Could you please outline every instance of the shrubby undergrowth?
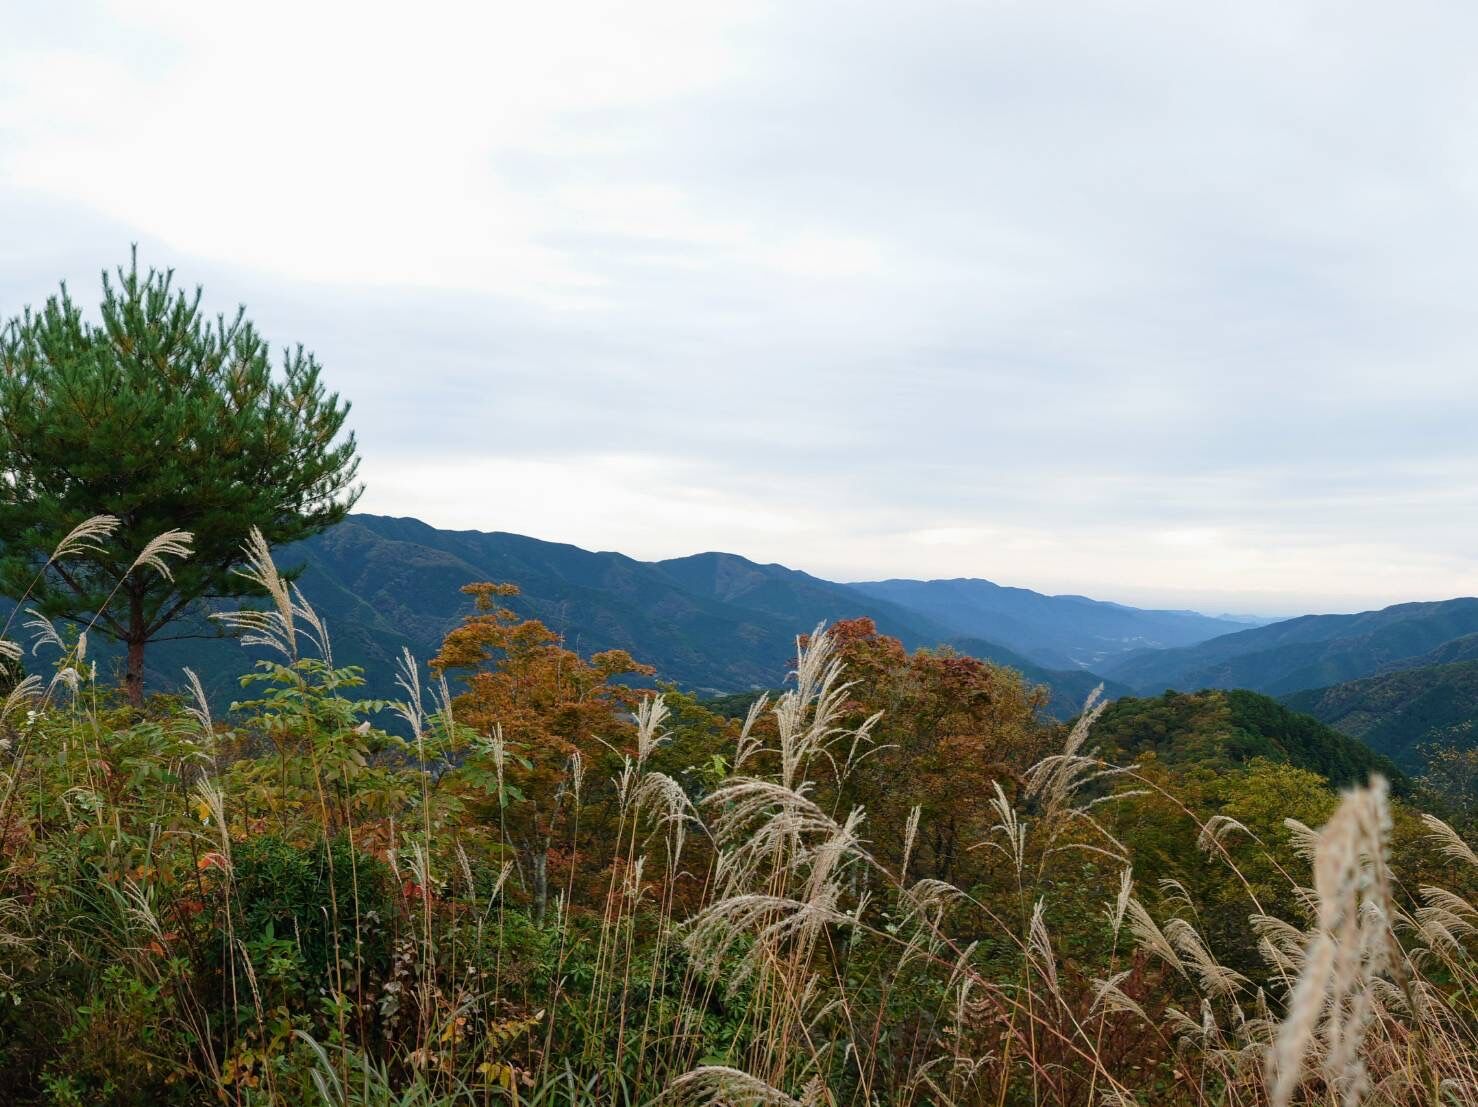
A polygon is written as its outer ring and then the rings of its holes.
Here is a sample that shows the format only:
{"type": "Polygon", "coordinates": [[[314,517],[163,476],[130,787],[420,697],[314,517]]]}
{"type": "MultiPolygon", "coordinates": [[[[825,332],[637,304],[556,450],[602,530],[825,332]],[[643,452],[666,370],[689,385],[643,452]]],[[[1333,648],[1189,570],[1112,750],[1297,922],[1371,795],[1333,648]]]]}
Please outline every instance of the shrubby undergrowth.
{"type": "MultiPolygon", "coordinates": [[[[398,703],[359,699],[362,673],[335,663],[328,630],[254,539],[245,575],[271,602],[224,620],[277,654],[244,677],[239,708],[217,720],[201,691],[134,710],[95,680],[85,645],[33,620],[32,676],[11,675],[0,730],[0,1102],[80,1104],[1111,1104],[1468,1103],[1478,1099],[1478,855],[1458,829],[1389,796],[1379,778],[1342,796],[1315,772],[1285,760],[1205,757],[1183,763],[1116,741],[1117,765],[1095,752],[1093,704],[1071,728],[1041,719],[1041,695],[1009,671],[945,652],[908,653],[860,620],[803,639],[785,693],[729,720],[674,689],[652,696],[620,682],[642,666],[620,651],[580,658],[542,626],[498,607],[507,586],[471,586],[477,609],[427,664],[405,657],[398,703]]],[[[160,573],[189,550],[178,533],[130,571],[160,573]]]]}

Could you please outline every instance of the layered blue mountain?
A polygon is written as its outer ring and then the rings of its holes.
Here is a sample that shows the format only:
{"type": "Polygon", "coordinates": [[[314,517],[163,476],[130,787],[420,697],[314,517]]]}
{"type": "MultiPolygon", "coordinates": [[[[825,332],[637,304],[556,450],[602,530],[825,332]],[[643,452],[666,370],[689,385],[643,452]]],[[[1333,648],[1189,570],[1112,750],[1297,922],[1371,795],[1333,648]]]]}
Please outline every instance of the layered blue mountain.
{"type": "MultiPolygon", "coordinates": [[[[1349,731],[1358,731],[1408,765],[1411,757],[1396,732],[1427,718],[1423,736],[1465,725],[1470,670],[1440,668],[1478,660],[1478,598],[1409,604],[1353,615],[1309,616],[1257,627],[1185,611],[1144,610],[1075,596],[1050,596],[980,580],[831,582],[776,564],[759,564],[728,553],[708,553],[654,562],[506,533],[438,530],[414,519],[356,515],[314,539],[275,551],[280,564],[302,568],[299,586],[329,624],[337,663],[364,666],[371,696],[395,697],[394,670],[403,647],[424,661],[472,608],[461,587],[474,581],[512,581],[523,591],[508,606],[551,627],[582,654],[620,647],[688,690],[727,693],[779,685],[794,657],[795,637],[821,623],[864,616],[911,648],[945,646],[1013,668],[1053,691],[1052,713],[1067,718],[1102,679],[1107,695],[1242,687],[1277,696],[1320,688],[1298,705],[1349,731]],[[1420,678],[1346,688],[1347,682],[1414,669],[1433,670],[1420,678]],[[1416,705],[1403,715],[1403,697],[1416,705]]],[[[149,684],[156,689],[178,688],[182,666],[195,668],[222,704],[238,694],[235,678],[251,666],[252,654],[232,640],[205,638],[153,644],[149,651],[149,684]]],[[[106,672],[117,653],[95,635],[91,655],[106,672]]],[[[204,622],[183,630],[211,633],[204,622]]]]}
{"type": "MultiPolygon", "coordinates": [[[[778,685],[794,657],[796,636],[822,623],[864,616],[911,647],[951,644],[961,636],[923,614],[778,564],[762,565],[728,553],[709,553],[653,562],[505,533],[437,530],[418,521],[358,514],[328,533],[282,552],[283,563],[304,562],[301,586],[336,629],[340,656],[346,658],[344,632],[354,660],[374,670],[390,662],[403,640],[418,656],[430,656],[442,638],[470,609],[459,587],[475,580],[512,581],[522,590],[508,605],[525,616],[541,619],[581,653],[619,647],[656,668],[662,677],[701,691],[725,692],[778,685]]],[[[996,642],[976,639],[958,644],[962,651],[1011,667],[1054,690],[1054,709],[1069,715],[1100,680],[1092,674],[1072,669],[1057,671],[996,642]]]]}
{"type": "MultiPolygon", "coordinates": [[[[507,533],[439,530],[414,519],[362,514],[308,541],[274,551],[280,565],[303,570],[297,584],[329,626],[336,663],[364,666],[370,696],[397,697],[393,674],[403,646],[423,661],[435,653],[445,634],[472,611],[462,586],[477,581],[513,582],[522,590],[507,605],[522,615],[543,621],[582,654],[620,647],[687,689],[718,693],[779,686],[794,658],[796,637],[821,623],[865,616],[912,648],[942,645],[1013,668],[1053,690],[1052,712],[1066,718],[1076,710],[1101,678],[1074,665],[1056,669],[983,636],[967,636],[919,611],[779,565],[762,565],[728,553],[709,553],[655,562],[507,533]]],[[[235,695],[234,677],[250,666],[252,654],[231,641],[194,640],[153,644],[149,652],[149,684],[156,689],[176,687],[183,665],[194,667],[222,703],[235,695]]],[[[1109,695],[1126,690],[1110,683],[1109,695]]]]}
{"type": "Polygon", "coordinates": [[[1190,646],[1137,652],[1103,664],[1099,671],[1142,692],[1153,693],[1171,688],[1189,691],[1206,688],[1246,688],[1272,695],[1285,695],[1307,689],[1322,688],[1378,674],[1469,659],[1478,654],[1478,598],[1400,604],[1375,611],[1346,615],[1311,615],[1233,633],[1190,646]]]}
{"type": "Polygon", "coordinates": [[[1099,669],[1132,651],[1187,646],[1244,629],[1245,622],[1187,611],[1139,609],[1076,595],[1049,595],[979,579],[960,578],[924,581],[897,579],[853,584],[853,588],[872,598],[891,602],[927,617],[958,635],[996,641],[1045,667],[1099,669]]]}
{"type": "Polygon", "coordinates": [[[483,580],[513,582],[522,590],[507,605],[523,616],[540,619],[581,654],[619,647],[657,668],[662,677],[699,690],[727,691],[779,683],[795,653],[795,637],[821,622],[864,615],[913,644],[942,641],[949,635],[902,608],[852,595],[838,586],[777,565],[762,566],[731,555],[709,554],[667,562],[642,562],[619,553],[597,552],[508,533],[438,530],[416,520],[357,514],[328,533],[281,551],[283,564],[304,564],[300,586],[336,630],[342,656],[346,629],[356,650],[374,665],[398,652],[401,640],[423,658],[434,652],[444,635],[471,610],[462,585],[483,580]]]}

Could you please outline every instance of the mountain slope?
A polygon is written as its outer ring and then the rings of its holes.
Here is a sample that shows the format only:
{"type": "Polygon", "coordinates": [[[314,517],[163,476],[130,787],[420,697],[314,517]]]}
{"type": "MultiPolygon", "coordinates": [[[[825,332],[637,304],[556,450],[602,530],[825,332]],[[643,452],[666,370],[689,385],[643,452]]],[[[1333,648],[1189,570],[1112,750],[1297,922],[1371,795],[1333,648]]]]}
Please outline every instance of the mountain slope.
{"type": "Polygon", "coordinates": [[[1431,743],[1466,749],[1478,744],[1478,659],[1447,664],[1426,666],[1383,674],[1328,687],[1294,693],[1283,701],[1291,708],[1313,716],[1342,732],[1357,738],[1410,771],[1420,771],[1424,764],[1419,747],[1431,743]]]}
{"type": "Polygon", "coordinates": [[[1242,687],[1276,695],[1335,684],[1389,670],[1419,665],[1427,655],[1462,637],[1478,633],[1478,598],[1461,598],[1444,601],[1405,604],[1353,615],[1311,615],[1229,634],[1193,646],[1157,651],[1142,651],[1102,665],[1104,675],[1143,691],[1242,687]]]}
{"type": "MultiPolygon", "coordinates": [[[[657,568],[619,554],[594,552],[510,534],[442,531],[412,519],[356,515],[318,536],[273,552],[280,566],[302,569],[298,585],[329,627],[336,663],[364,666],[372,696],[396,697],[395,666],[403,646],[423,663],[437,651],[445,634],[473,610],[470,599],[459,590],[467,583],[486,580],[515,582],[523,592],[507,604],[524,616],[541,619],[583,654],[619,647],[657,668],[661,676],[693,688],[723,690],[773,684],[783,676],[794,651],[794,634],[813,628],[687,592],[657,568]]],[[[234,680],[261,651],[245,651],[233,641],[198,640],[152,644],[148,654],[150,687],[160,690],[178,686],[181,665],[196,668],[221,703],[232,697],[234,680]]],[[[107,673],[110,652],[101,641],[96,645],[107,673]]],[[[846,608],[830,617],[854,614],[846,608]]]]}
{"type": "MultiPolygon", "coordinates": [[[[1053,690],[1052,711],[1063,718],[1075,713],[1102,678],[1076,667],[1054,668],[998,642],[972,636],[960,636],[955,628],[908,607],[778,565],[760,565],[733,554],[708,553],[654,563],[685,590],[775,616],[796,627],[811,627],[821,620],[836,621],[838,611],[851,611],[850,617],[870,617],[882,632],[899,638],[910,648],[946,645],[963,653],[1019,670],[1031,682],[1046,684],[1053,690]]],[[[1128,687],[1110,682],[1105,687],[1105,695],[1125,694],[1128,687]]]]}
{"type": "Polygon", "coordinates": [[[1050,596],[1025,589],[1002,586],[986,580],[961,579],[925,581],[895,580],[856,583],[850,586],[866,595],[898,604],[951,629],[956,635],[993,640],[1046,666],[1094,668],[1131,650],[1191,645],[1241,629],[1245,624],[1186,611],[1143,610],[1073,595],[1050,596]]]}
{"type": "Polygon", "coordinates": [[[798,630],[810,630],[819,622],[845,617],[869,617],[885,632],[900,638],[909,646],[932,645],[951,637],[951,631],[925,616],[888,601],[854,593],[851,589],[778,564],[762,565],[730,553],[705,553],[650,563],[674,584],[689,594],[781,620],[798,630]],[[850,611],[851,615],[839,616],[838,611],[850,611]]]}
{"type": "Polygon", "coordinates": [[[509,606],[552,627],[581,653],[619,647],[657,668],[660,677],[700,690],[725,691],[774,686],[794,656],[795,637],[821,623],[865,616],[910,647],[944,645],[1021,670],[1028,679],[1053,689],[1053,713],[1070,715],[1101,678],[1079,670],[1055,671],[992,641],[960,638],[920,613],[780,565],[761,565],[731,554],[709,553],[651,563],[510,534],[438,530],[418,521],[357,514],[330,532],[281,552],[283,564],[305,563],[300,586],[329,622],[340,661],[367,665],[377,691],[390,692],[378,674],[390,672],[403,642],[420,658],[429,657],[471,607],[460,586],[475,580],[513,581],[523,592],[509,606]]]}
{"type": "MultiPolygon", "coordinates": [[[[699,691],[724,692],[776,685],[794,657],[795,637],[820,623],[864,616],[911,648],[944,644],[1022,670],[1028,679],[1054,689],[1053,712],[1070,715],[1099,678],[1079,670],[1056,672],[989,641],[952,642],[952,631],[893,603],[777,565],[760,565],[730,554],[705,554],[656,563],[511,534],[439,530],[413,519],[357,515],[317,537],[274,552],[280,566],[302,568],[299,586],[329,626],[336,663],[363,665],[369,680],[367,695],[398,697],[393,677],[402,646],[424,663],[472,607],[461,586],[480,580],[512,581],[522,590],[508,605],[524,616],[542,620],[582,654],[618,647],[656,668],[660,677],[699,691]]],[[[195,668],[221,705],[239,694],[234,681],[262,651],[245,651],[230,639],[156,643],[149,651],[149,685],[158,690],[177,687],[182,666],[195,668]]],[[[101,641],[93,648],[108,673],[111,656],[101,641]]]]}
{"type": "Polygon", "coordinates": [[[445,633],[471,610],[460,587],[477,580],[512,581],[522,590],[508,605],[521,614],[542,620],[582,654],[619,647],[657,668],[662,677],[695,687],[728,690],[773,682],[792,656],[797,628],[777,617],[685,591],[657,567],[614,553],[598,553],[510,534],[440,531],[413,520],[356,515],[332,531],[282,553],[285,563],[299,557],[307,564],[300,586],[329,618],[331,627],[351,625],[361,651],[376,670],[397,650],[400,639],[422,658],[434,653],[445,633]]]}
{"type": "Polygon", "coordinates": [[[1308,715],[1299,713],[1266,696],[1244,690],[1209,690],[1192,693],[1167,692],[1157,697],[1120,699],[1110,705],[1093,727],[1091,740],[1112,760],[1124,760],[1149,752],[1168,764],[1216,767],[1243,764],[1255,758],[1266,758],[1314,771],[1340,786],[1363,781],[1373,770],[1385,774],[1399,791],[1406,787],[1405,778],[1387,758],[1308,715]]]}
{"type": "MultiPolygon", "coordinates": [[[[280,566],[302,569],[298,584],[329,626],[337,664],[365,667],[370,697],[396,697],[395,670],[403,646],[423,662],[436,652],[445,634],[472,610],[461,586],[483,580],[514,582],[523,593],[508,604],[522,615],[542,620],[582,654],[618,647],[656,668],[660,677],[700,692],[732,692],[778,684],[794,656],[795,637],[824,622],[865,616],[910,648],[942,646],[1018,669],[1028,680],[1050,686],[1053,714],[1070,717],[1099,682],[1111,698],[1131,690],[1067,660],[1054,665],[1042,657],[1095,655],[1110,632],[1155,625],[1174,635],[1200,634],[1219,621],[1187,613],[1147,612],[1075,597],[1054,597],[965,581],[968,602],[956,609],[928,583],[921,590],[933,597],[924,610],[779,565],[762,565],[728,553],[707,553],[651,563],[508,533],[440,530],[414,519],[358,514],[319,536],[274,552],[280,566]],[[1014,615],[995,624],[1038,646],[1034,653],[966,629],[987,622],[985,593],[1008,596],[1014,615]],[[1073,625],[1100,638],[1073,639],[1073,625]]],[[[196,638],[150,645],[147,683],[156,690],[178,689],[185,664],[199,673],[219,705],[240,695],[236,679],[262,651],[245,651],[233,640],[196,638]]],[[[110,675],[116,652],[95,637],[92,654],[110,675]]],[[[916,595],[897,581],[884,590],[916,595]]],[[[204,620],[190,632],[212,633],[204,620]]]]}
{"type": "Polygon", "coordinates": [[[1388,666],[1382,671],[1396,671],[1396,668],[1414,668],[1447,664],[1478,659],[1478,632],[1451,639],[1418,657],[1405,659],[1396,666],[1388,666]]]}

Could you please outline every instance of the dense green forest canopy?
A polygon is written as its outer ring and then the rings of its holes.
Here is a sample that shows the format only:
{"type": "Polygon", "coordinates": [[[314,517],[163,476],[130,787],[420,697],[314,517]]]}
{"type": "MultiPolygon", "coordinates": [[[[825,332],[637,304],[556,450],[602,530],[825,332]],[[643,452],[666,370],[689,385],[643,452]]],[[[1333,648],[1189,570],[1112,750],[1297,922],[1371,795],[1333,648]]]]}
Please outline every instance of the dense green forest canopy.
{"type": "Polygon", "coordinates": [[[1346,734],[1352,735],[1411,771],[1420,771],[1435,749],[1478,749],[1478,659],[1400,670],[1329,687],[1296,693],[1284,699],[1290,707],[1313,715],[1346,734]]]}
{"type": "Polygon", "coordinates": [[[1268,697],[1245,690],[1208,690],[1192,693],[1168,691],[1154,698],[1123,697],[1110,704],[1093,728],[1094,739],[1105,757],[1116,760],[1148,754],[1169,765],[1181,767],[1232,768],[1262,758],[1308,770],[1339,786],[1362,783],[1373,773],[1383,773],[1400,792],[1407,786],[1405,778],[1389,759],[1372,751],[1368,746],[1268,697]]]}

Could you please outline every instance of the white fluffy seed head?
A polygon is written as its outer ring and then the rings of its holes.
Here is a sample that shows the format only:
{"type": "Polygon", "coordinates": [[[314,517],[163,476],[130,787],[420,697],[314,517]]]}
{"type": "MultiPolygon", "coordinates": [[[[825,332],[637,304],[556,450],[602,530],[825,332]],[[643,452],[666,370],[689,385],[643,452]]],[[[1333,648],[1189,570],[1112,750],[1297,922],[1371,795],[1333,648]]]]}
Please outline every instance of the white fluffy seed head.
{"type": "Polygon", "coordinates": [[[120,521],[115,516],[103,514],[92,517],[80,523],[69,532],[54,549],[48,561],[52,563],[86,552],[101,552],[103,540],[111,536],[117,529],[120,521]]]}
{"type": "Polygon", "coordinates": [[[1391,921],[1394,915],[1386,853],[1391,824],[1385,779],[1375,776],[1367,787],[1349,791],[1318,836],[1314,859],[1317,924],[1268,1061],[1268,1082],[1271,1107],[1288,1107],[1302,1081],[1307,1054],[1320,1045],[1322,1077],[1345,1107],[1356,1107],[1369,1087],[1362,1051],[1379,989],[1378,982],[1388,964],[1392,944],[1391,921]]]}
{"type": "Polygon", "coordinates": [[[129,574],[143,567],[151,568],[167,579],[173,581],[173,572],[165,558],[170,557],[184,560],[193,555],[193,533],[181,530],[168,530],[152,539],[139,554],[130,567],[129,574]]]}
{"type": "Polygon", "coordinates": [[[264,591],[272,602],[269,610],[246,609],[215,614],[212,618],[241,633],[242,644],[265,646],[283,654],[291,663],[298,660],[296,609],[287,585],[281,576],[271,556],[270,547],[259,529],[253,526],[242,549],[245,566],[235,569],[235,573],[264,591]]]}

